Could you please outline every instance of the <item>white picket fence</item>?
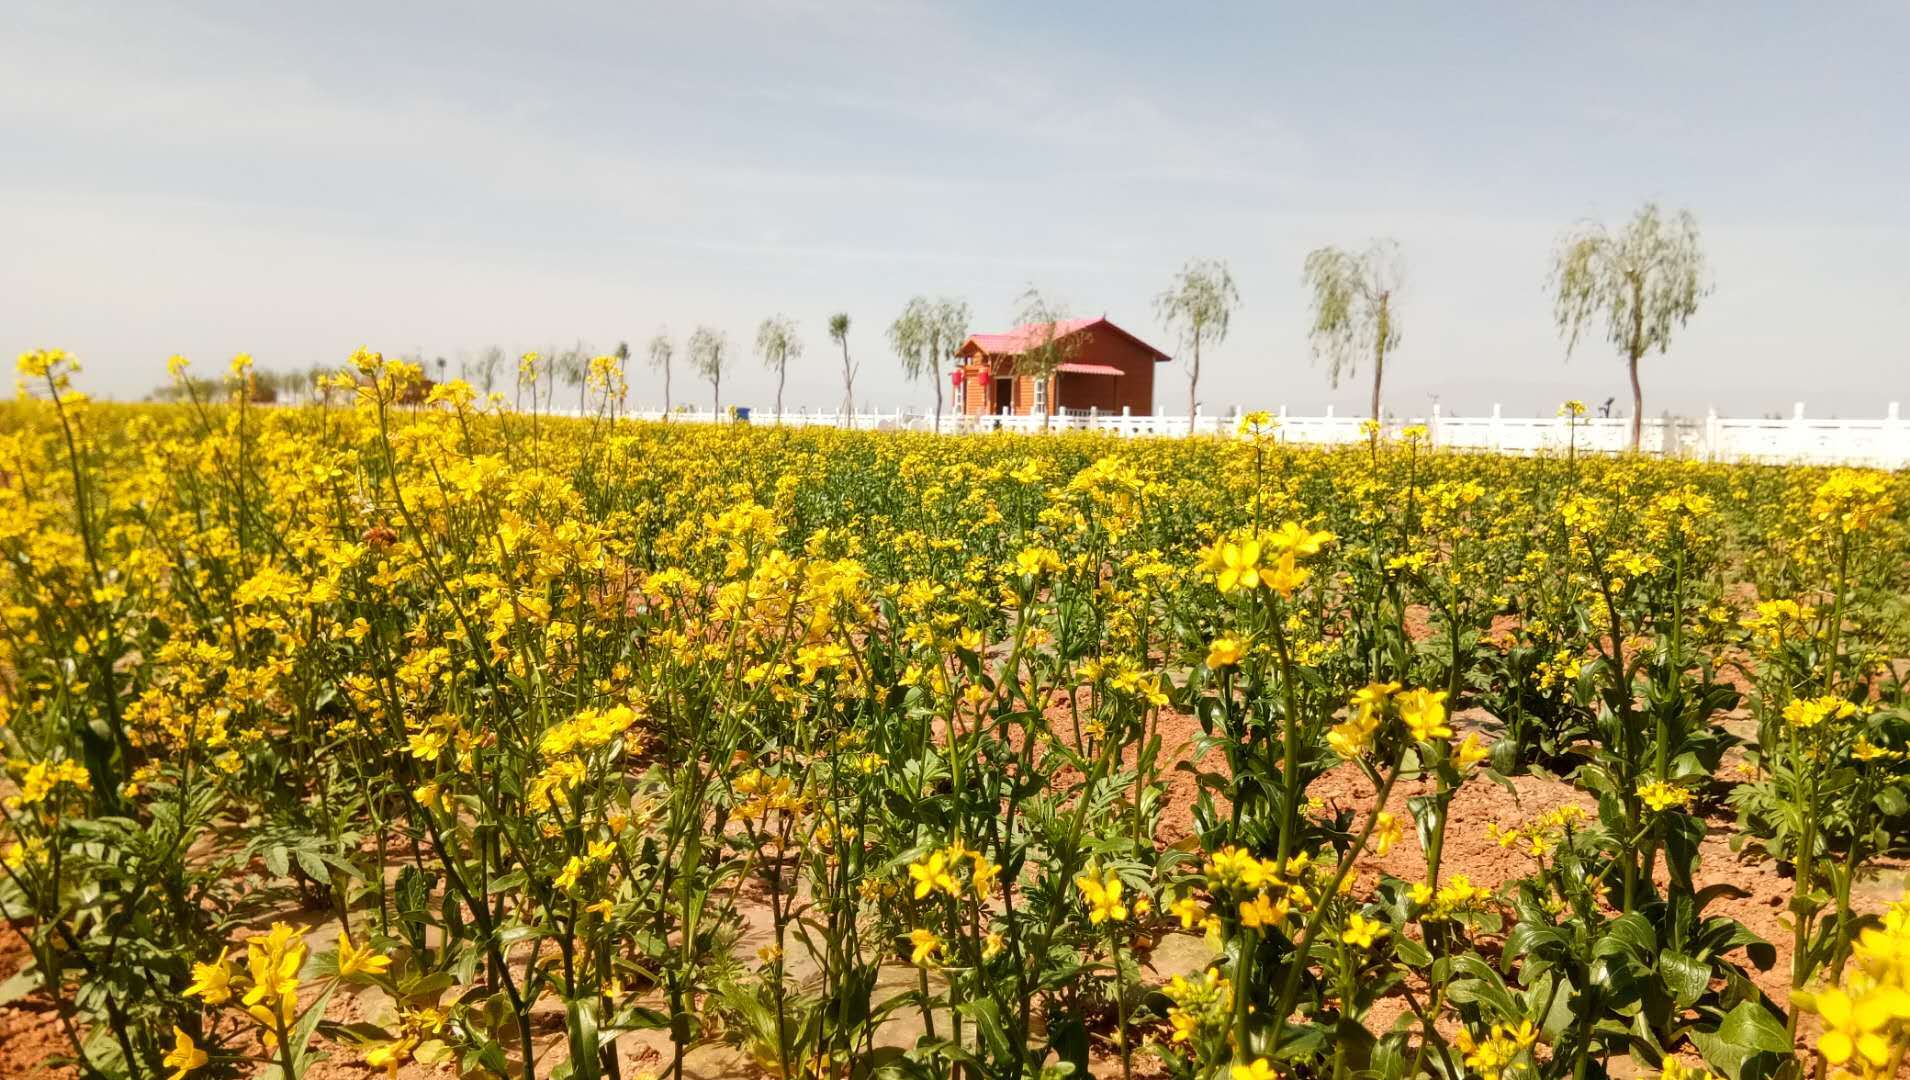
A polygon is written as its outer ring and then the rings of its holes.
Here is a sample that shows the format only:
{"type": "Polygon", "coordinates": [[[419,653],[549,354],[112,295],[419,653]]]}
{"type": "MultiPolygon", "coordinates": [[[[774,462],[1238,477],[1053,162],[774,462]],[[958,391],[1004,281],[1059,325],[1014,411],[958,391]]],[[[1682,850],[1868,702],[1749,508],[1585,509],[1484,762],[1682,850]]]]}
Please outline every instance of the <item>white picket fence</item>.
{"type": "MultiPolygon", "coordinates": [[[[1884,417],[1873,419],[1827,419],[1806,417],[1803,403],[1795,404],[1792,417],[1779,419],[1719,417],[1715,412],[1696,418],[1647,418],[1642,427],[1641,450],[1704,461],[1750,461],[1869,465],[1888,468],[1910,467],[1910,424],[1892,401],[1884,417]]],[[[1385,426],[1390,437],[1409,426],[1424,426],[1431,446],[1516,454],[1563,453],[1569,445],[1584,453],[1618,453],[1630,448],[1629,418],[1508,417],[1495,405],[1489,416],[1444,416],[1436,405],[1429,416],[1392,419],[1385,426]]],[[[1055,415],[1043,423],[1041,416],[965,416],[944,413],[939,428],[946,433],[1097,431],[1120,437],[1210,435],[1232,435],[1240,425],[1241,409],[1224,414],[1164,415],[1101,414],[1055,415]]],[[[854,413],[800,410],[780,415],[753,410],[749,422],[757,426],[850,427],[861,430],[926,431],[937,428],[932,414],[914,411],[854,413]]],[[[1331,408],[1322,416],[1292,415],[1283,405],[1274,416],[1276,439],[1297,444],[1334,445],[1365,441],[1361,416],[1337,416],[1331,408]]],[[[734,422],[733,418],[704,411],[671,412],[672,421],[734,422]]],[[[661,420],[663,412],[640,410],[624,414],[632,419],[661,420]]]]}

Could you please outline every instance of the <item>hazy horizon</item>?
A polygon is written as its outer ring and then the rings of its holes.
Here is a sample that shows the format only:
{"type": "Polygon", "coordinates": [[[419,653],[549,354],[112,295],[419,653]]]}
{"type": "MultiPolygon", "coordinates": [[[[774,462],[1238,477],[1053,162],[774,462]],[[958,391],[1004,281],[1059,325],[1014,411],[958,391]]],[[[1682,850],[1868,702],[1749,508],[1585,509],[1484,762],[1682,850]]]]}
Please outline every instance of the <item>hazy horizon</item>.
{"type": "MultiPolygon", "coordinates": [[[[81,358],[83,387],[100,398],[137,399],[164,381],[164,358],[181,352],[212,372],[241,350],[270,370],[341,364],[358,345],[457,361],[487,346],[642,345],[665,324],[681,344],[699,323],[725,331],[736,359],[723,400],[767,408],[775,381],[751,353],[757,322],[779,312],[797,320],[807,351],[790,369],[788,406],[833,407],[842,395],[828,315],[850,313],[860,400],[885,410],[931,403],[931,386],[906,383],[882,333],[912,294],[965,299],[976,331],[1007,329],[1017,296],[1032,283],[1079,315],[1101,315],[1173,353],[1151,303],[1188,257],[1226,259],[1242,294],[1230,338],[1205,359],[1203,407],[1364,411],[1368,371],[1333,389],[1308,353],[1301,262],[1312,247],[1396,238],[1407,262],[1403,343],[1386,377],[1393,412],[1547,414],[1565,397],[1630,406],[1622,363],[1597,333],[1566,362],[1543,283],[1556,237],[1581,218],[1619,224],[1647,199],[1697,214],[1716,289],[1665,355],[1644,360],[1645,414],[1787,414],[1797,400],[1814,416],[1875,417],[1910,392],[1906,128],[1908,7],[1885,3],[1814,10],[1774,4],[1562,9],[1486,4],[1469,12],[1386,3],[1349,18],[1315,6],[931,5],[871,0],[566,7],[27,3],[0,24],[1,321],[6,349],[61,346],[81,358]]],[[[1161,366],[1156,411],[1184,409],[1183,368],[1161,366]]],[[[662,378],[632,358],[632,404],[659,406],[662,378]]],[[[676,398],[707,405],[709,389],[678,366],[676,398]]]]}

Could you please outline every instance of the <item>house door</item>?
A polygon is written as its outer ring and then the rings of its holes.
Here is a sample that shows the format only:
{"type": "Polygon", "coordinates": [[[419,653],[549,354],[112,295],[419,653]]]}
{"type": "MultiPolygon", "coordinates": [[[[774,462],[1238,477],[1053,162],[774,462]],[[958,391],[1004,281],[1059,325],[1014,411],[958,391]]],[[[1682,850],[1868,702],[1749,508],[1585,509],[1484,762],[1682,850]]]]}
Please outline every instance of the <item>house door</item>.
{"type": "Polygon", "coordinates": [[[998,415],[1007,415],[1012,414],[1014,410],[1013,396],[1014,380],[1010,378],[995,378],[994,383],[994,392],[993,396],[994,412],[998,415]]]}

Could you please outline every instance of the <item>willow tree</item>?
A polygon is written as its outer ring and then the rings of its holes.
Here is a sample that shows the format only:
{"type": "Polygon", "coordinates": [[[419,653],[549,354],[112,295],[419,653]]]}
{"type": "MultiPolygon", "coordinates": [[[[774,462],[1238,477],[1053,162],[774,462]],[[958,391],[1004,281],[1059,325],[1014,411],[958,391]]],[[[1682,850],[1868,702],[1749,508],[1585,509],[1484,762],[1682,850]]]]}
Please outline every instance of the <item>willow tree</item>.
{"type": "Polygon", "coordinates": [[[589,366],[593,350],[582,341],[578,341],[571,348],[564,350],[557,355],[555,363],[556,376],[567,385],[575,387],[579,394],[578,416],[583,416],[587,408],[587,387],[589,366]]]}
{"type": "Polygon", "coordinates": [[[721,379],[728,362],[728,347],[726,335],[708,326],[699,326],[692,335],[688,344],[688,354],[693,370],[712,383],[713,397],[713,414],[721,416],[720,387],[721,379]]]}
{"type": "Polygon", "coordinates": [[[1157,315],[1170,331],[1178,333],[1180,342],[1188,349],[1188,413],[1190,424],[1198,402],[1197,391],[1203,346],[1218,345],[1226,339],[1232,311],[1238,306],[1239,296],[1226,264],[1220,260],[1194,259],[1187,262],[1168,289],[1156,298],[1157,315]]]}
{"type": "Polygon", "coordinates": [[[843,411],[850,427],[854,427],[854,404],[853,383],[855,368],[851,360],[847,342],[851,321],[848,313],[836,313],[828,320],[828,331],[831,338],[841,349],[845,392],[843,411]]]}
{"type": "Polygon", "coordinates": [[[647,347],[648,359],[651,366],[662,371],[664,378],[664,421],[668,421],[672,406],[671,401],[671,383],[672,361],[675,350],[674,344],[666,331],[659,331],[649,342],[647,347]]]}
{"type": "Polygon", "coordinates": [[[611,354],[617,361],[616,392],[618,396],[616,402],[611,402],[611,386],[605,385],[603,391],[606,402],[612,404],[613,414],[627,401],[628,371],[628,364],[632,351],[628,342],[621,339],[611,354]]]}
{"type": "Polygon", "coordinates": [[[940,366],[945,361],[954,366],[957,353],[970,335],[971,311],[968,303],[944,296],[936,303],[934,328],[931,338],[931,346],[936,358],[931,367],[931,376],[937,381],[937,430],[939,430],[940,396],[940,366]]]}
{"type": "Polygon", "coordinates": [[[1569,357],[1587,323],[1604,316],[1606,336],[1626,362],[1633,402],[1630,447],[1638,451],[1642,433],[1642,393],[1638,367],[1642,357],[1653,350],[1666,353],[1674,327],[1683,327],[1709,291],[1695,217],[1684,209],[1667,219],[1655,203],[1646,203],[1621,233],[1614,235],[1597,222],[1584,222],[1563,234],[1554,255],[1549,285],[1554,297],[1555,318],[1569,357]]]}
{"type": "Polygon", "coordinates": [[[1312,326],[1309,333],[1314,358],[1326,360],[1331,385],[1337,387],[1342,376],[1353,377],[1363,356],[1372,358],[1371,418],[1381,420],[1381,395],[1386,359],[1398,346],[1402,335],[1395,302],[1404,280],[1403,265],[1397,243],[1379,239],[1358,255],[1329,245],[1315,250],[1305,259],[1303,279],[1312,292],[1312,326]]]}
{"type": "MultiPolygon", "coordinates": [[[[1052,378],[1060,367],[1078,353],[1083,343],[1082,335],[1064,333],[1061,324],[1069,318],[1066,307],[1045,298],[1036,287],[1030,286],[1017,301],[1015,324],[1025,331],[1021,352],[1015,359],[1016,375],[1028,375],[1043,383],[1052,378]]],[[[1054,393],[1044,391],[1043,430],[1048,430],[1053,410],[1054,393]]]]}
{"type": "Polygon", "coordinates": [[[776,396],[777,424],[781,422],[783,396],[788,361],[801,356],[802,344],[796,333],[794,321],[780,314],[764,320],[759,326],[756,342],[756,349],[766,368],[775,372],[778,378],[776,396]]]}
{"type": "Polygon", "coordinates": [[[495,387],[498,374],[506,359],[505,351],[500,346],[492,345],[481,351],[475,360],[460,363],[462,376],[468,381],[476,382],[485,395],[489,395],[495,387]]]}
{"type": "Polygon", "coordinates": [[[966,303],[947,298],[934,303],[921,295],[909,300],[902,313],[889,327],[887,336],[909,379],[913,381],[926,375],[933,384],[935,396],[934,430],[938,431],[943,407],[943,390],[940,373],[943,362],[952,357],[968,335],[970,311],[966,303]]]}
{"type": "MultiPolygon", "coordinates": [[[[929,345],[934,319],[934,306],[925,296],[915,296],[908,301],[903,311],[889,326],[886,335],[892,350],[901,362],[906,377],[912,382],[917,380],[930,371],[933,364],[933,355],[929,345]]],[[[937,425],[939,420],[941,398],[938,377],[935,382],[937,425]]]]}

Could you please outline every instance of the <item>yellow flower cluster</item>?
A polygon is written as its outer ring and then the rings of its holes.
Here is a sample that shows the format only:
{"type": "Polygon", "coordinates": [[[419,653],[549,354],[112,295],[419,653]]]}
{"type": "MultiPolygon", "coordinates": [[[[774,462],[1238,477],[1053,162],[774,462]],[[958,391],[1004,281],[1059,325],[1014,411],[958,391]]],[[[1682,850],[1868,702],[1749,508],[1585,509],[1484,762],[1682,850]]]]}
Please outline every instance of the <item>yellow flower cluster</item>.
{"type": "Polygon", "coordinates": [[[1889,515],[1895,507],[1889,492],[1886,475],[1877,471],[1840,468],[1832,472],[1814,492],[1810,512],[1814,519],[1847,534],[1869,529],[1880,519],[1889,515]]]}
{"type": "Polygon", "coordinates": [[[578,752],[585,752],[605,746],[625,733],[637,719],[637,713],[628,706],[620,705],[604,709],[584,709],[569,720],[547,730],[539,741],[539,752],[547,758],[555,758],[578,752]]]}
{"type": "Polygon", "coordinates": [[[990,861],[979,851],[968,848],[958,840],[946,846],[930,852],[909,865],[908,874],[913,883],[913,895],[918,901],[939,892],[953,899],[969,895],[978,900],[986,900],[991,896],[999,878],[1001,867],[990,861]]]}
{"type": "MultiPolygon", "coordinates": [[[[1091,868],[1086,874],[1076,877],[1075,884],[1088,909],[1090,925],[1100,925],[1105,922],[1125,922],[1130,914],[1130,907],[1124,900],[1124,884],[1113,869],[1099,871],[1091,868]]],[[[1144,914],[1146,897],[1137,897],[1135,914],[1144,914]]]]}
{"type": "Polygon", "coordinates": [[[1796,994],[1798,1005],[1820,1015],[1824,1026],[1815,1049],[1831,1067],[1830,1080],[1879,1080],[1896,1074],[1896,1066],[1910,1050],[1910,897],[1896,902],[1884,916],[1880,925],[1864,929],[1852,944],[1851,961],[1842,983],[1811,994],[1796,994]]]}
{"type": "Polygon", "coordinates": [[[1179,975],[1174,976],[1162,990],[1173,1004],[1168,1013],[1171,1043],[1193,1043],[1226,1033],[1231,1025],[1233,1004],[1233,988],[1231,982],[1211,967],[1197,978],[1192,979],[1179,975]]]}
{"type": "Polygon", "coordinates": [[[1587,811],[1580,806],[1568,804],[1546,812],[1520,826],[1506,828],[1493,821],[1486,826],[1487,836],[1501,847],[1509,850],[1516,849],[1535,859],[1541,859],[1555,849],[1565,834],[1584,826],[1590,818],[1587,811]]]}
{"type": "Polygon", "coordinates": [[[1636,793],[1649,809],[1655,812],[1687,808],[1694,802],[1695,796],[1690,789],[1677,786],[1661,780],[1653,779],[1639,783],[1636,789],[1636,793]]]}
{"type": "Polygon", "coordinates": [[[1386,924],[1369,918],[1358,912],[1354,912],[1349,915],[1339,937],[1342,942],[1364,949],[1370,948],[1378,941],[1390,935],[1390,929],[1386,924]]]}
{"type": "Polygon", "coordinates": [[[91,791],[91,779],[86,769],[77,762],[70,760],[59,761],[9,762],[10,769],[18,775],[19,793],[5,800],[10,808],[33,807],[47,802],[62,786],[81,793],[91,791]]]}
{"type": "Polygon", "coordinates": [[[281,1034],[289,1032],[297,1020],[299,977],[308,952],[301,933],[286,923],[274,923],[267,933],[246,939],[247,975],[236,975],[224,950],[212,963],[194,963],[193,980],[184,992],[214,1006],[226,1002],[233,996],[235,979],[246,987],[240,1002],[246,1013],[261,1026],[261,1039],[268,1045],[274,1045],[281,1034]]]}
{"type": "Polygon", "coordinates": [[[1499,1080],[1537,1041],[1538,1031],[1531,1020],[1525,1019],[1515,1024],[1495,1023],[1483,1039],[1475,1036],[1470,1029],[1463,1028],[1454,1036],[1453,1045],[1461,1051],[1466,1068],[1483,1080],[1499,1080]]]}
{"type": "Polygon", "coordinates": [[[1855,704],[1832,694],[1809,699],[1797,698],[1787,703],[1782,712],[1783,719],[1791,726],[1801,730],[1814,729],[1828,720],[1843,720],[1855,716],[1859,710],[1855,704]]]}
{"type": "Polygon", "coordinates": [[[1743,625],[1749,630],[1754,641],[1770,649],[1780,648],[1788,641],[1795,641],[1806,635],[1816,613],[1810,606],[1788,599],[1759,601],[1755,606],[1754,613],[1743,620],[1743,625]]]}
{"type": "Polygon", "coordinates": [[[751,820],[763,818],[774,810],[793,815],[803,813],[807,803],[795,790],[794,780],[786,775],[771,776],[758,768],[751,768],[736,778],[733,785],[737,812],[742,818],[751,820]]]}
{"type": "Polygon", "coordinates": [[[1266,587],[1289,599],[1308,579],[1310,572],[1298,564],[1299,559],[1317,554],[1334,536],[1330,532],[1310,530],[1290,520],[1274,533],[1223,541],[1208,549],[1204,557],[1206,568],[1214,574],[1216,586],[1222,594],[1266,587]],[[1271,556],[1271,563],[1262,562],[1271,556]]]}
{"type": "MultiPolygon", "coordinates": [[[[1208,888],[1233,900],[1240,923],[1249,928],[1278,927],[1284,924],[1292,912],[1310,910],[1314,899],[1304,882],[1312,865],[1310,856],[1303,854],[1288,859],[1284,867],[1275,859],[1261,859],[1231,844],[1209,856],[1203,868],[1208,888]]],[[[1189,917],[1177,906],[1176,913],[1186,925],[1189,917]]]]}
{"type": "Polygon", "coordinates": [[[1433,922],[1449,920],[1460,914],[1481,910],[1494,898],[1490,888],[1475,886],[1466,874],[1453,874],[1436,890],[1426,882],[1414,883],[1408,893],[1421,921],[1433,922]]]}
{"type": "MultiPolygon", "coordinates": [[[[1349,700],[1347,717],[1328,730],[1327,743],[1339,756],[1351,760],[1372,751],[1389,708],[1404,724],[1412,740],[1421,743],[1434,743],[1450,739],[1454,733],[1448,721],[1447,692],[1420,688],[1402,691],[1398,682],[1373,682],[1355,692],[1349,700]]],[[[1488,756],[1486,749],[1476,735],[1469,735],[1457,756],[1460,767],[1469,767],[1488,756]]]]}

